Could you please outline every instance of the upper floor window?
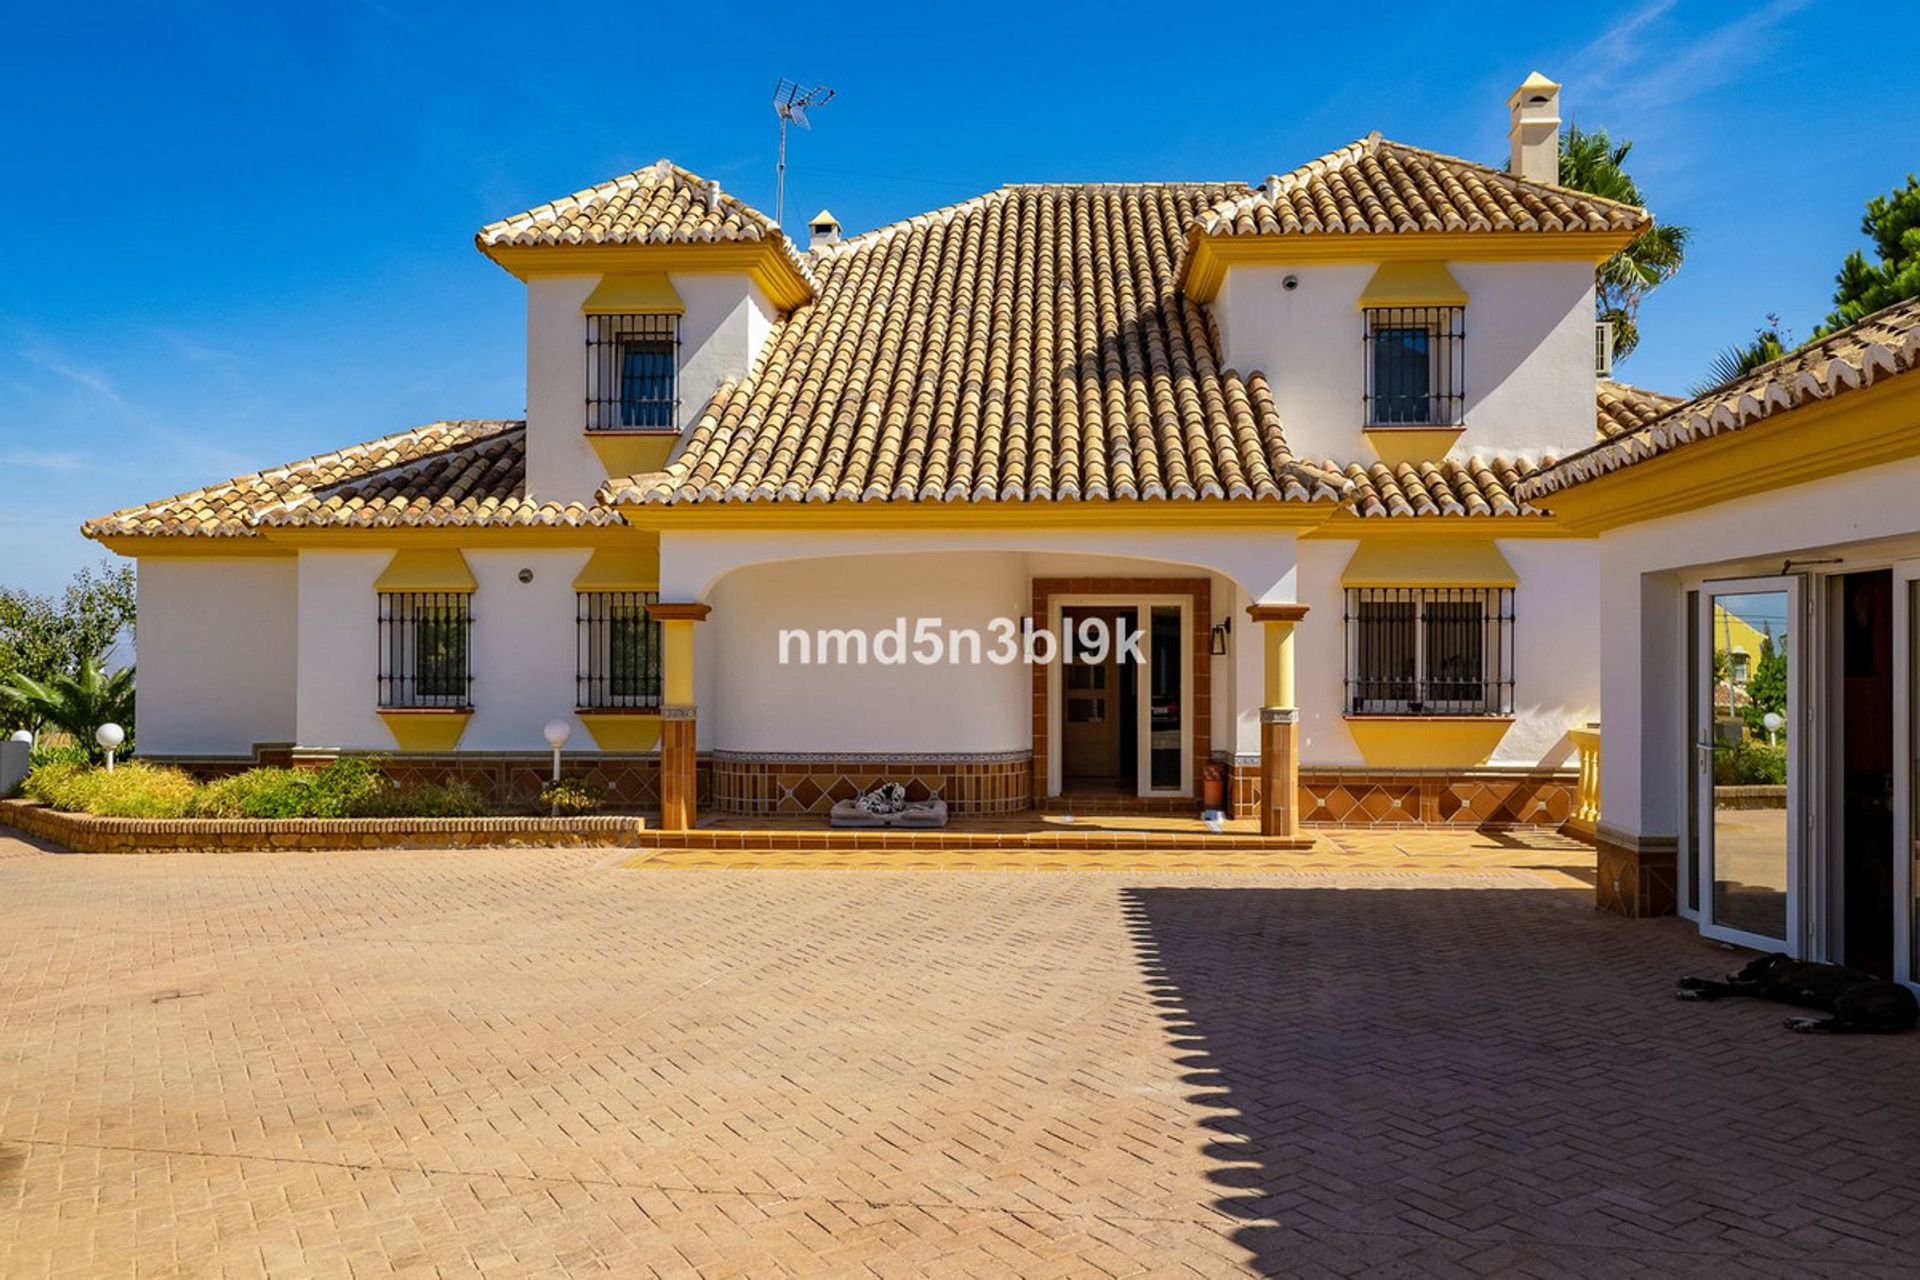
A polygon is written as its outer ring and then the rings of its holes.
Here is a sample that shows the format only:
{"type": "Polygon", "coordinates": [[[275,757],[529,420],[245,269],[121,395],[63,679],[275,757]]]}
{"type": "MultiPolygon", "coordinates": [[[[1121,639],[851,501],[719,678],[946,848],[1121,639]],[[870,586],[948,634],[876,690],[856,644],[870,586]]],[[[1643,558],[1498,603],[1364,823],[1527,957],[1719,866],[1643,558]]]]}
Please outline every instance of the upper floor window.
{"type": "Polygon", "coordinates": [[[470,665],[471,593],[433,590],[428,592],[379,592],[378,609],[380,657],[378,675],[379,705],[384,708],[467,708],[470,704],[471,669],[470,665]]]}
{"type": "Polygon", "coordinates": [[[1463,421],[1463,342],[1464,308],[1459,306],[1364,308],[1366,361],[1365,424],[1370,427],[1459,426],[1463,421]]]}
{"type": "Polygon", "coordinates": [[[1513,589],[1509,587],[1363,587],[1347,589],[1347,702],[1349,715],[1509,715],[1513,708],[1513,589]]]}
{"type": "Polygon", "coordinates": [[[597,591],[577,593],[577,681],[576,702],[578,709],[659,711],[662,700],[662,626],[648,615],[648,606],[659,600],[656,591],[597,591]]]}
{"type": "Polygon", "coordinates": [[[678,421],[679,316],[671,314],[589,314],[587,319],[587,430],[676,430],[678,421]]]}

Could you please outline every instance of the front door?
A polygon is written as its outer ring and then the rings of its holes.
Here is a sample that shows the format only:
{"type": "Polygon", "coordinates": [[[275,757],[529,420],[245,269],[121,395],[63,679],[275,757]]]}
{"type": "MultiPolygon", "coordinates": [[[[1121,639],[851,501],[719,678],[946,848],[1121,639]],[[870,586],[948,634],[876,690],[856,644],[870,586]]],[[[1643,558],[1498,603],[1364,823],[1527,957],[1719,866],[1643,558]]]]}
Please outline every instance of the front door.
{"type": "Polygon", "coordinates": [[[1805,954],[1800,841],[1802,795],[1798,780],[1801,740],[1804,735],[1800,580],[1790,576],[1706,583],[1700,594],[1697,696],[1694,766],[1697,772],[1701,932],[1707,936],[1764,950],[1805,954]]]}
{"type": "MultiPolygon", "coordinates": [[[[1063,666],[1062,714],[1062,773],[1067,789],[1082,791],[1133,791],[1136,782],[1137,702],[1137,669],[1124,660],[1120,645],[1111,642],[1078,648],[1063,666]]],[[[1101,607],[1070,607],[1063,612],[1063,631],[1080,632],[1082,622],[1098,623],[1110,637],[1132,632],[1137,626],[1137,611],[1131,608],[1101,607]]]]}

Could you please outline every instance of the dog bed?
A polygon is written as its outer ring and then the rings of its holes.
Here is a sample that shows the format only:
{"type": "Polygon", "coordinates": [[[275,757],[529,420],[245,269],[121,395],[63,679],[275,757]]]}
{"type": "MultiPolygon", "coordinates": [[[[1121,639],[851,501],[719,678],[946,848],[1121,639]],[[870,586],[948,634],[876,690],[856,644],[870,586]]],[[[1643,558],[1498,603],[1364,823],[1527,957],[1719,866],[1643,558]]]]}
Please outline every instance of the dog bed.
{"type": "Polygon", "coordinates": [[[907,802],[905,786],[888,782],[855,799],[844,800],[835,804],[830,813],[830,825],[841,828],[864,829],[896,827],[918,829],[942,828],[947,823],[947,805],[938,799],[921,802],[907,802]]]}

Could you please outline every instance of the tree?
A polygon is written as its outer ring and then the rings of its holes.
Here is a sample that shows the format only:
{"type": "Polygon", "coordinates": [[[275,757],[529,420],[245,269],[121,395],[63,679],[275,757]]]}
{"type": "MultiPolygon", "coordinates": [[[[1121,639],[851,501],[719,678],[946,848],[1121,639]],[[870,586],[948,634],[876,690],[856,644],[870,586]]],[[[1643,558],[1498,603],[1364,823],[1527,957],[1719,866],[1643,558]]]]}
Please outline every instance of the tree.
{"type": "Polygon", "coordinates": [[[1748,701],[1741,713],[1749,728],[1758,733],[1765,733],[1764,718],[1770,712],[1785,715],[1787,701],[1788,679],[1785,645],[1776,643],[1769,629],[1762,639],[1759,656],[1746,686],[1748,701]]]}
{"type": "Polygon", "coordinates": [[[43,682],[61,674],[77,675],[89,659],[103,659],[122,634],[132,634],[135,611],[135,574],[130,565],[105,562],[96,567],[80,569],[59,598],[0,587],[0,686],[20,675],[43,682]]]}
{"type": "Polygon", "coordinates": [[[1869,238],[1879,261],[1870,263],[1864,253],[1857,249],[1849,254],[1837,276],[1833,311],[1813,332],[1813,340],[1854,323],[1877,310],[1920,294],[1920,180],[1910,173],[1904,186],[1868,201],[1860,230],[1869,238]]]}
{"type": "Polygon", "coordinates": [[[50,727],[67,733],[73,740],[97,752],[93,733],[101,724],[116,723],[131,733],[134,716],[134,669],[130,665],[108,676],[98,655],[85,659],[76,673],[58,673],[44,681],[18,674],[0,688],[0,699],[13,719],[37,731],[50,727]]]}
{"type": "MultiPolygon", "coordinates": [[[[1641,234],[1633,243],[1603,263],[1596,272],[1597,307],[1599,318],[1613,323],[1615,358],[1629,355],[1638,344],[1637,316],[1640,304],[1651,291],[1672,277],[1682,266],[1690,231],[1682,225],[1658,225],[1641,234]]],[[[1644,208],[1646,199],[1623,165],[1633,145],[1631,141],[1615,143],[1605,129],[1587,131],[1571,124],[1560,138],[1559,181],[1563,187],[1644,208]]]]}

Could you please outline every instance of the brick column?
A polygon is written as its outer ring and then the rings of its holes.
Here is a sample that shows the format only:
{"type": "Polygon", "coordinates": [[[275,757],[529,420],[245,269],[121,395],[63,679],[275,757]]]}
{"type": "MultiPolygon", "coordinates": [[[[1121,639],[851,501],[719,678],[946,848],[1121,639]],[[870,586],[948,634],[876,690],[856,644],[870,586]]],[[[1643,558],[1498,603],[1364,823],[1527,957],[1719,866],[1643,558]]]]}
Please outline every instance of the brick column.
{"type": "Polygon", "coordinates": [[[1255,604],[1248,608],[1249,617],[1263,627],[1265,677],[1261,713],[1261,835],[1296,838],[1300,829],[1298,798],[1299,760],[1293,641],[1295,624],[1306,616],[1307,606],[1300,604],[1255,604]]]}
{"type": "Polygon", "coordinates": [[[709,616],[710,606],[699,603],[656,603],[647,608],[652,619],[662,624],[663,640],[662,666],[663,700],[659,785],[662,829],[669,831],[691,830],[697,817],[697,717],[694,696],[694,625],[709,616]]]}

